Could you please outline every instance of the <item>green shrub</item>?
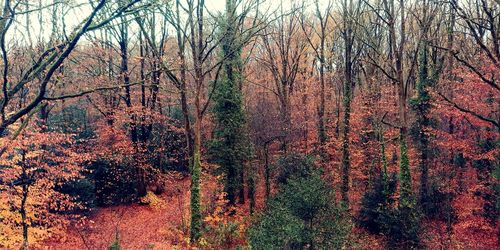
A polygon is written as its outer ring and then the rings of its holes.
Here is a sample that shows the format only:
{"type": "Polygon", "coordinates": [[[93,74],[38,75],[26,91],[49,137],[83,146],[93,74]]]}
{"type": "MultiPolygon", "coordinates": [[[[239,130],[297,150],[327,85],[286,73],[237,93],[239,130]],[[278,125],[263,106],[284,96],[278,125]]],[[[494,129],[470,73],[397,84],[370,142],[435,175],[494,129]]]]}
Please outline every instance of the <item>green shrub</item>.
{"type": "Polygon", "coordinates": [[[119,250],[121,249],[119,244],[118,240],[114,240],[112,244],[108,247],[108,250],[119,250]]]}
{"type": "Polygon", "coordinates": [[[357,220],[359,225],[366,229],[370,232],[376,234],[382,233],[384,228],[387,228],[387,218],[392,216],[392,209],[396,200],[392,199],[396,189],[397,182],[395,173],[388,177],[384,177],[382,173],[375,179],[371,188],[364,195],[362,199],[361,206],[357,220]]]}
{"type": "Polygon", "coordinates": [[[288,177],[284,179],[286,183],[281,186],[279,193],[268,202],[266,210],[257,217],[255,224],[250,227],[248,232],[250,244],[253,249],[339,249],[346,245],[346,238],[351,227],[347,214],[335,201],[333,190],[321,178],[317,171],[304,171],[306,166],[297,166],[298,172],[288,172],[288,177]]]}
{"type": "Polygon", "coordinates": [[[357,221],[359,225],[366,229],[370,232],[376,234],[384,234],[387,238],[387,247],[390,249],[411,249],[420,247],[420,221],[421,215],[412,195],[409,198],[410,202],[405,205],[400,204],[396,206],[396,202],[393,196],[396,190],[397,180],[395,173],[385,178],[382,173],[375,181],[373,186],[363,196],[360,210],[357,221]]]}
{"type": "MultiPolygon", "coordinates": [[[[95,191],[95,186],[92,181],[86,178],[81,178],[83,179],[78,179],[67,182],[62,185],[58,188],[61,193],[67,194],[71,196],[77,202],[83,205],[87,209],[94,207],[96,198],[95,191]]],[[[88,212],[86,210],[82,212],[88,212]]]]}
{"type": "Polygon", "coordinates": [[[314,172],[316,168],[314,165],[312,157],[308,156],[303,156],[299,154],[292,154],[282,157],[278,160],[276,168],[277,176],[277,180],[279,184],[286,184],[289,179],[301,177],[306,177],[310,176],[312,172],[314,172]]]}

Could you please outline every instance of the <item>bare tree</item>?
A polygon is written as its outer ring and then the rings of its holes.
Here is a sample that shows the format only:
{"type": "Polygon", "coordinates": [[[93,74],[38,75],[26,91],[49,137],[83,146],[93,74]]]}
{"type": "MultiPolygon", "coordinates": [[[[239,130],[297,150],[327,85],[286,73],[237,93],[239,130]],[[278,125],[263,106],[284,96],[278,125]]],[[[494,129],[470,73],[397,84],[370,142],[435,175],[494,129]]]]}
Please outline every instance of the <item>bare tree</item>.
{"type": "MultiPolygon", "coordinates": [[[[448,43],[446,46],[434,45],[441,49],[448,51],[450,56],[448,60],[449,67],[452,67],[452,58],[469,70],[490,87],[492,92],[498,94],[500,90],[497,73],[500,69],[500,10],[498,2],[490,0],[474,0],[462,1],[452,0],[450,3],[451,18],[450,23],[450,29],[448,35],[448,43]],[[454,45],[457,36],[462,37],[459,42],[465,46],[460,46],[456,48],[454,45]],[[490,65],[495,69],[491,70],[483,70],[486,64],[490,65]],[[463,28],[459,30],[454,28],[456,22],[463,28]],[[477,60],[478,57],[484,58],[484,60],[477,60]],[[472,48],[466,45],[472,45],[472,48]]],[[[476,110],[472,110],[464,105],[453,100],[453,96],[439,92],[443,100],[462,112],[470,114],[483,121],[488,122],[500,130],[500,125],[498,120],[500,116],[498,109],[490,111],[491,116],[487,116],[476,110]]]]}
{"type": "Polygon", "coordinates": [[[343,50],[344,54],[343,73],[343,103],[344,113],[342,131],[342,161],[341,165],[342,179],[341,189],[342,199],[346,207],[349,207],[349,199],[348,195],[349,187],[349,174],[351,166],[349,144],[351,106],[353,95],[353,87],[354,89],[359,57],[363,49],[363,45],[357,38],[359,30],[359,26],[363,21],[363,17],[364,5],[362,1],[344,0],[342,4],[341,22],[337,22],[340,29],[341,37],[344,46],[343,50]]]}
{"type": "Polygon", "coordinates": [[[125,12],[132,11],[139,0],[133,0],[125,3],[117,4],[118,3],[102,0],[92,6],[92,11],[72,33],[69,37],[38,55],[33,63],[19,76],[14,76],[12,70],[9,57],[9,51],[6,42],[7,34],[17,16],[27,12],[19,9],[19,2],[14,3],[10,0],[6,0],[1,14],[2,18],[0,21],[0,46],[2,53],[2,62],[3,66],[2,75],[2,97],[0,100],[0,114],[1,118],[0,127],[0,135],[5,136],[9,126],[36,110],[47,97],[47,91],[52,83],[51,79],[74,49],[81,38],[88,32],[96,30],[108,24],[114,19],[120,16],[125,12]],[[33,93],[33,97],[27,104],[20,108],[13,107],[11,102],[15,96],[20,94],[23,89],[33,93]],[[102,16],[102,10],[105,6],[109,6],[112,10],[109,15],[102,16]]]}
{"type": "Polygon", "coordinates": [[[301,19],[296,6],[292,6],[292,10],[286,12],[283,7],[283,2],[280,6],[280,11],[276,13],[275,22],[267,28],[261,36],[264,49],[264,56],[258,59],[270,70],[274,84],[275,92],[279,102],[282,127],[282,144],[281,148],[285,154],[288,150],[291,130],[291,107],[290,98],[295,86],[295,83],[301,67],[301,62],[306,50],[308,44],[306,40],[300,38],[301,30],[300,23],[301,19]]]}
{"type": "Polygon", "coordinates": [[[331,22],[330,14],[333,6],[330,0],[322,12],[319,2],[315,0],[315,13],[314,17],[318,20],[307,23],[308,18],[304,15],[301,16],[301,27],[310,46],[313,50],[315,54],[315,58],[312,68],[318,68],[319,80],[319,101],[317,105],[318,125],[318,141],[320,154],[323,160],[327,158],[325,150],[325,145],[327,138],[325,122],[326,82],[329,78],[325,74],[329,73],[324,71],[331,70],[331,66],[327,64],[327,46],[327,40],[331,34],[329,22],[331,22]],[[314,41],[313,36],[318,37],[319,41],[314,41]],[[315,66],[317,60],[319,63],[319,67],[315,66]]]}

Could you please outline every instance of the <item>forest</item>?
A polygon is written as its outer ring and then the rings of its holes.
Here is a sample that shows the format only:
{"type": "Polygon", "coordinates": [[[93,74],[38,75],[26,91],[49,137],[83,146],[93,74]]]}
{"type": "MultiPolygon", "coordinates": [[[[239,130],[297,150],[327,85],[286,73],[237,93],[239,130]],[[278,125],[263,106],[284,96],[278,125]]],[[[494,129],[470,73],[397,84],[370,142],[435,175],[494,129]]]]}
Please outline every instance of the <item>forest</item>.
{"type": "Polygon", "coordinates": [[[0,249],[304,249],[500,249],[500,0],[0,0],[0,249]]]}

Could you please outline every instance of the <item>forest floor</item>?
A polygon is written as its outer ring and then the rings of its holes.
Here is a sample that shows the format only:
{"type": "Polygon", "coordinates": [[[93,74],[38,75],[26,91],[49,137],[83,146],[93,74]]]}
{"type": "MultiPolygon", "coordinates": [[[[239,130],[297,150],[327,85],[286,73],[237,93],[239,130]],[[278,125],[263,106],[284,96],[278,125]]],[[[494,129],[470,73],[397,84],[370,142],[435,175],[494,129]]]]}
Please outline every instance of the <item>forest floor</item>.
{"type": "MultiPolygon", "coordinates": [[[[127,250],[154,249],[189,249],[187,239],[189,224],[189,188],[190,182],[189,178],[177,178],[165,184],[165,191],[159,196],[148,194],[145,200],[141,200],[143,204],[132,204],[106,207],[97,209],[87,218],[85,225],[75,225],[68,227],[66,231],[45,241],[39,246],[31,249],[78,250],[84,249],[95,250],[108,249],[117,238],[121,249],[127,250]]],[[[455,233],[452,237],[453,244],[447,243],[446,226],[444,222],[426,221],[423,225],[424,233],[422,237],[427,249],[451,249],[494,249],[498,244],[498,237],[494,237],[500,230],[499,228],[493,229],[486,227],[485,223],[477,220],[477,216],[472,216],[473,211],[479,211],[479,207],[468,208],[472,217],[461,219],[467,222],[453,226],[455,233]],[[479,244],[470,244],[475,241],[479,244]]],[[[370,234],[358,228],[354,228],[350,238],[351,242],[356,249],[368,249],[373,250],[384,249],[384,237],[370,234]]],[[[202,201],[208,211],[214,210],[216,198],[220,191],[217,181],[204,175],[202,183],[202,201]]],[[[264,202],[263,187],[258,186],[256,196],[257,211],[261,209],[264,202]]],[[[461,202],[467,204],[477,204],[472,202],[461,202]]],[[[243,213],[248,212],[245,207],[243,213]]]]}
{"type": "Polygon", "coordinates": [[[167,190],[161,195],[150,198],[148,205],[137,204],[113,206],[98,209],[93,214],[89,216],[87,224],[82,226],[72,226],[67,229],[67,233],[62,236],[55,237],[45,241],[39,249],[62,249],[66,250],[79,249],[106,249],[118,238],[121,249],[171,249],[176,245],[182,245],[183,231],[187,229],[188,217],[189,191],[189,179],[186,178],[175,183],[165,185],[167,190]]]}
{"type": "MultiPolygon", "coordinates": [[[[162,195],[150,197],[147,205],[135,204],[123,205],[100,208],[93,212],[87,219],[86,225],[74,226],[67,228],[65,233],[47,240],[34,249],[67,250],[79,250],[83,249],[96,250],[108,249],[118,237],[120,249],[130,250],[143,249],[189,249],[185,235],[188,235],[189,211],[189,178],[185,178],[165,185],[166,190],[162,195]]],[[[383,242],[381,238],[370,235],[365,232],[355,229],[356,240],[359,244],[358,249],[383,249],[383,242]],[[363,245],[370,246],[370,248],[363,247],[363,245]]],[[[210,180],[203,190],[202,196],[206,203],[212,200],[217,188],[214,180],[210,180]]],[[[263,188],[258,188],[256,198],[258,204],[263,204],[263,188]]],[[[262,209],[259,205],[257,209],[262,209]]]]}

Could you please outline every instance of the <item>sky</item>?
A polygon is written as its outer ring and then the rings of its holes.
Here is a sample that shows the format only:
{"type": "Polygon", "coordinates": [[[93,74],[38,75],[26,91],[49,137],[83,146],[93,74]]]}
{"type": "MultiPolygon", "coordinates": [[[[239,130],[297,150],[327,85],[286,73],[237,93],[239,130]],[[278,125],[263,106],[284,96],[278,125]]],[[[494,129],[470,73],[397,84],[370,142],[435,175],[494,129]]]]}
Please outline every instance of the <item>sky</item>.
{"type": "MultiPolygon", "coordinates": [[[[64,27],[68,34],[86,17],[88,16],[91,10],[87,0],[62,0],[73,6],[79,6],[67,11],[67,15],[63,15],[63,10],[57,9],[55,17],[50,8],[46,9],[42,15],[40,15],[36,12],[29,15],[29,24],[26,19],[26,15],[17,16],[13,25],[7,35],[8,46],[16,44],[24,44],[29,43],[30,39],[29,38],[31,35],[31,43],[36,43],[37,40],[47,40],[51,33],[51,21],[53,17],[60,19],[64,18],[64,27]]],[[[303,2],[300,0],[260,0],[264,3],[262,5],[271,9],[278,8],[281,1],[285,9],[291,6],[293,2],[303,2]]],[[[208,10],[212,12],[223,11],[224,9],[226,0],[205,0],[205,3],[208,10]]],[[[30,0],[31,8],[36,8],[40,1],[45,5],[47,5],[57,0],[30,0]]],[[[318,0],[321,6],[325,6],[329,0],[318,0]]],[[[305,0],[306,4],[311,7],[315,0],[305,0]]],[[[21,11],[25,10],[25,6],[19,8],[21,11]]],[[[3,7],[3,1],[0,0],[0,3],[3,7]]],[[[58,28],[62,30],[63,26],[58,28]]]]}

